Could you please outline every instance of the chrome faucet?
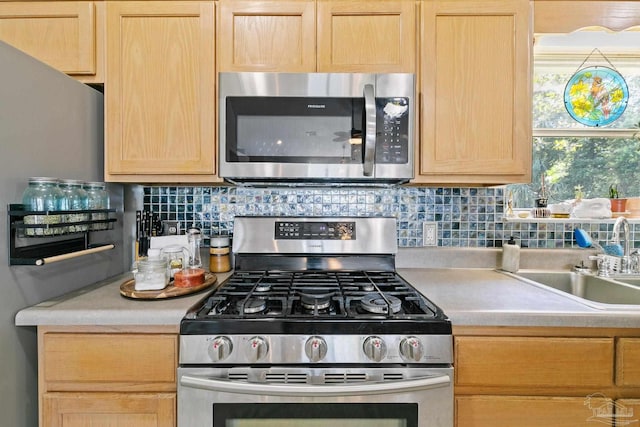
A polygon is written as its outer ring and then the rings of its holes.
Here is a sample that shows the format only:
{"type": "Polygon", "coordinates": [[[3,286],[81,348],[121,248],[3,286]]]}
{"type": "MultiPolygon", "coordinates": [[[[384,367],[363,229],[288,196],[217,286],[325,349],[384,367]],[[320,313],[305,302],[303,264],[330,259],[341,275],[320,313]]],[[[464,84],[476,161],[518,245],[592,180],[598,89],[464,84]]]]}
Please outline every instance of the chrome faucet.
{"type": "Polygon", "coordinates": [[[620,234],[622,230],[624,242],[622,259],[621,260],[620,273],[625,274],[631,273],[630,250],[630,227],[628,222],[626,218],[621,216],[617,218],[614,224],[612,234],[612,242],[615,244],[620,245],[620,234]]]}

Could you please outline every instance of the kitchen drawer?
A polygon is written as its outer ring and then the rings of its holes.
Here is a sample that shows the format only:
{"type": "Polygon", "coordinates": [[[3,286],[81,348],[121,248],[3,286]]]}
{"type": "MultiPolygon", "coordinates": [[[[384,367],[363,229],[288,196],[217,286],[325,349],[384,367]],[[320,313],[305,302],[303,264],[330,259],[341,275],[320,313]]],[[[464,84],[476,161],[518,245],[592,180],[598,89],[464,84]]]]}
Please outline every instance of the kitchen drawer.
{"type": "Polygon", "coordinates": [[[620,338],[617,343],[616,354],[616,385],[621,386],[640,386],[640,338],[620,338]]]}
{"type": "Polygon", "coordinates": [[[480,387],[490,391],[492,387],[528,390],[535,388],[568,388],[578,393],[580,389],[613,386],[614,346],[613,338],[516,337],[455,337],[455,348],[456,386],[480,387]]]}
{"type": "Polygon", "coordinates": [[[43,349],[41,353],[40,374],[46,391],[176,391],[177,334],[115,334],[106,333],[100,334],[70,333],[45,333],[43,339],[43,349]]]}

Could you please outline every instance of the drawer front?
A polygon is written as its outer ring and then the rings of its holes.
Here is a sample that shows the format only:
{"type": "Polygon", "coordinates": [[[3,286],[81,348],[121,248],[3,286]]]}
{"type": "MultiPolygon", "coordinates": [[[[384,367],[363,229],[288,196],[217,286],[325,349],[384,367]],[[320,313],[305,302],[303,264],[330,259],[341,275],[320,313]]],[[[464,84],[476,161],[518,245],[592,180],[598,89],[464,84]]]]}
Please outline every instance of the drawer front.
{"type": "Polygon", "coordinates": [[[52,391],[86,390],[171,391],[176,389],[177,346],[177,334],[100,334],[46,333],[44,337],[44,345],[41,362],[41,374],[47,390],[52,391]]]}
{"type": "Polygon", "coordinates": [[[616,385],[621,386],[640,386],[640,338],[620,338],[617,343],[616,356],[616,385]]]}
{"type": "Polygon", "coordinates": [[[570,387],[574,388],[585,387],[611,387],[613,380],[614,342],[612,338],[558,338],[536,337],[455,337],[455,348],[456,386],[509,387],[536,387],[555,388],[570,387]]]}

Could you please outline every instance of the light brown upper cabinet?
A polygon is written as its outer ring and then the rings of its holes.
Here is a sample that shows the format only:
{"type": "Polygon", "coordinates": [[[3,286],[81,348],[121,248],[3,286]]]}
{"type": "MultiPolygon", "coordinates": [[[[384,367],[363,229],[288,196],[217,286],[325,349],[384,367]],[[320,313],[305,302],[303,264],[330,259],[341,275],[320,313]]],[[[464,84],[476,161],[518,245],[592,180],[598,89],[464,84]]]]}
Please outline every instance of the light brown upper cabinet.
{"type": "Polygon", "coordinates": [[[221,0],[219,4],[218,48],[219,52],[219,71],[337,72],[415,72],[416,59],[416,5],[414,1],[381,1],[371,2],[356,0],[303,0],[299,1],[275,0],[221,0]]]}
{"type": "Polygon", "coordinates": [[[68,74],[81,81],[91,83],[100,83],[104,81],[102,77],[103,63],[103,44],[104,28],[102,22],[104,3],[87,1],[57,1],[53,2],[0,2],[0,39],[64,73],[68,74]]]}
{"type": "Polygon", "coordinates": [[[318,20],[318,72],[403,72],[412,73],[416,71],[416,6],[414,1],[374,1],[354,0],[350,1],[338,0],[318,0],[317,6],[318,20]]]}
{"type": "Polygon", "coordinates": [[[532,149],[531,82],[532,9],[529,0],[431,0],[423,2],[421,16],[420,58],[421,80],[420,144],[414,183],[490,184],[530,182],[532,149]]]}
{"type": "Polygon", "coordinates": [[[535,33],[567,33],[591,27],[601,27],[613,31],[621,31],[640,25],[640,2],[634,1],[568,1],[546,0],[535,0],[534,7],[535,24],[534,29],[535,33]]]}
{"type": "Polygon", "coordinates": [[[285,1],[221,0],[219,4],[219,35],[218,39],[219,71],[269,71],[314,72],[316,67],[315,52],[315,0],[285,1]]]}
{"type": "Polygon", "coordinates": [[[193,1],[107,1],[107,55],[105,111],[105,179],[109,181],[130,182],[209,182],[215,179],[215,52],[214,3],[193,1]]]}

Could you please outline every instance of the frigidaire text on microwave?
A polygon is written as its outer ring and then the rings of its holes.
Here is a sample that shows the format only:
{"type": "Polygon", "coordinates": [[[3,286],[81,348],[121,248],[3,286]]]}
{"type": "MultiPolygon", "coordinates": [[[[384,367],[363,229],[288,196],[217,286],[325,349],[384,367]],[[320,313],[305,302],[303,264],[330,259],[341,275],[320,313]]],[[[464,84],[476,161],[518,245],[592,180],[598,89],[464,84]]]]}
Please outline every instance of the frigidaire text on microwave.
{"type": "Polygon", "coordinates": [[[392,184],[405,182],[413,178],[415,103],[414,74],[304,73],[271,73],[237,72],[219,74],[219,154],[220,176],[228,181],[249,184],[302,184],[317,183],[330,185],[367,184],[392,184]]]}

